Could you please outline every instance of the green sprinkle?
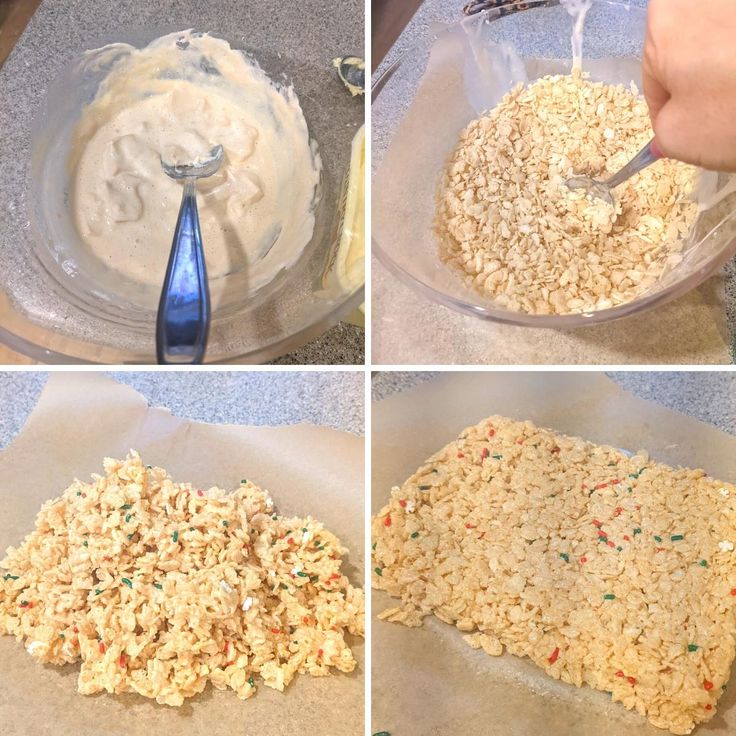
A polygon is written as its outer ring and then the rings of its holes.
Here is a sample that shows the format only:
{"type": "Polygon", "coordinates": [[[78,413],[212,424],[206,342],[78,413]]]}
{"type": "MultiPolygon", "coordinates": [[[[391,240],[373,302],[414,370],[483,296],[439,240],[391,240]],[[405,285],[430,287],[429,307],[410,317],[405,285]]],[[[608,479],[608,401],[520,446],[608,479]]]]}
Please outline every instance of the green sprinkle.
{"type": "Polygon", "coordinates": [[[434,468],[430,471],[433,473],[438,473],[438,470],[435,468],[434,468]]]}
{"type": "Polygon", "coordinates": [[[282,583],[280,585],[281,589],[288,590],[288,586],[286,584],[282,583]]]}
{"type": "Polygon", "coordinates": [[[278,518],[278,516],[276,515],[271,516],[272,520],[277,520],[278,518]]]}
{"type": "Polygon", "coordinates": [[[708,562],[704,559],[702,559],[698,564],[702,567],[708,567],[708,562]]]}
{"type": "Polygon", "coordinates": [[[247,479],[241,479],[240,482],[242,484],[247,484],[247,479]]]}
{"type": "Polygon", "coordinates": [[[654,540],[657,542],[661,542],[662,540],[662,538],[660,536],[656,535],[654,535],[654,540]]]}
{"type": "Polygon", "coordinates": [[[603,600],[611,600],[615,599],[616,596],[613,594],[608,593],[610,594],[604,594],[603,598],[605,599],[603,600]]]}
{"type": "Polygon", "coordinates": [[[628,486],[626,490],[630,493],[634,490],[633,489],[631,486],[628,486]]]}
{"type": "Polygon", "coordinates": [[[608,465],[608,467],[612,467],[617,465],[617,463],[615,462],[609,462],[608,465]]]}
{"type": "Polygon", "coordinates": [[[304,528],[302,528],[302,532],[306,532],[309,530],[306,527],[304,528]]]}
{"type": "Polygon", "coordinates": [[[684,539],[684,535],[681,534],[671,535],[671,541],[680,541],[684,539]]]}
{"type": "Polygon", "coordinates": [[[154,467],[151,465],[146,465],[146,467],[149,471],[150,470],[154,467]]]}
{"type": "Polygon", "coordinates": [[[564,553],[564,552],[559,555],[565,562],[569,562],[569,557],[568,553],[564,553]]]}
{"type": "Polygon", "coordinates": [[[699,646],[695,644],[689,644],[688,647],[687,646],[689,652],[694,652],[698,650],[699,648],[699,646]]]}
{"type": "Polygon", "coordinates": [[[104,592],[100,589],[95,589],[95,595],[99,595],[103,593],[104,592]]]}
{"type": "Polygon", "coordinates": [[[389,732],[387,731],[383,731],[373,734],[373,736],[391,736],[389,732]]]}
{"type": "Polygon", "coordinates": [[[373,543],[372,548],[373,551],[375,551],[377,544],[378,543],[373,543]]]}
{"type": "Polygon", "coordinates": [[[189,531],[192,531],[193,532],[197,530],[193,527],[189,527],[189,531]]]}
{"type": "Polygon", "coordinates": [[[548,496],[548,497],[552,498],[556,497],[557,494],[553,493],[548,496]]]}
{"type": "Polygon", "coordinates": [[[313,584],[319,580],[319,576],[317,575],[315,575],[310,578],[310,580],[313,584]]]}
{"type": "Polygon", "coordinates": [[[132,533],[127,535],[128,540],[132,540],[132,539],[134,535],[134,533],[133,535],[132,533]]]}
{"type": "Polygon", "coordinates": [[[500,454],[494,454],[492,457],[497,460],[500,460],[504,457],[500,454]]]}
{"type": "Polygon", "coordinates": [[[427,485],[421,485],[417,487],[420,489],[418,490],[425,491],[430,490],[431,486],[427,485]]]}
{"type": "Polygon", "coordinates": [[[413,540],[419,536],[419,532],[415,532],[410,535],[413,540]]]}
{"type": "Polygon", "coordinates": [[[633,532],[634,535],[641,534],[642,531],[640,527],[639,529],[638,527],[634,529],[633,532]]]}
{"type": "Polygon", "coordinates": [[[298,573],[297,571],[297,576],[302,577],[308,577],[308,574],[304,572],[300,571],[298,573]]]}
{"type": "Polygon", "coordinates": [[[164,589],[163,588],[163,586],[159,583],[153,583],[154,587],[160,590],[164,589]]]}
{"type": "Polygon", "coordinates": [[[623,548],[621,546],[617,546],[616,549],[616,550],[620,552],[623,548]]]}
{"type": "Polygon", "coordinates": [[[131,580],[127,578],[121,578],[121,582],[127,586],[132,589],[133,585],[131,580]]]}
{"type": "Polygon", "coordinates": [[[83,541],[83,546],[88,547],[88,541],[86,540],[83,541]]]}
{"type": "Polygon", "coordinates": [[[178,536],[179,536],[178,530],[177,530],[173,532],[172,536],[172,540],[175,544],[178,540],[178,536]]]}
{"type": "Polygon", "coordinates": [[[228,527],[229,525],[229,521],[225,520],[222,520],[222,524],[224,527],[228,527]]]}
{"type": "Polygon", "coordinates": [[[28,606],[28,601],[24,600],[21,600],[21,604],[20,602],[21,607],[25,607],[28,606]]]}
{"type": "Polygon", "coordinates": [[[79,497],[81,496],[81,491],[79,491],[75,494],[79,497]]]}
{"type": "Polygon", "coordinates": [[[5,580],[15,580],[19,579],[19,576],[16,576],[11,574],[7,574],[3,576],[4,581],[5,580]]]}
{"type": "Polygon", "coordinates": [[[131,514],[127,514],[125,517],[125,521],[126,523],[130,521],[132,517],[132,515],[131,514]]]}
{"type": "Polygon", "coordinates": [[[65,635],[62,633],[60,633],[59,636],[62,640],[65,639],[65,635]]]}
{"type": "Polygon", "coordinates": [[[378,567],[377,567],[373,569],[375,570],[374,571],[378,576],[382,576],[382,568],[378,567]]]}
{"type": "Polygon", "coordinates": [[[128,510],[132,508],[132,504],[127,503],[120,507],[123,510],[128,510]]]}
{"type": "Polygon", "coordinates": [[[251,676],[248,680],[249,685],[252,687],[254,687],[254,678],[252,677],[251,676]]]}

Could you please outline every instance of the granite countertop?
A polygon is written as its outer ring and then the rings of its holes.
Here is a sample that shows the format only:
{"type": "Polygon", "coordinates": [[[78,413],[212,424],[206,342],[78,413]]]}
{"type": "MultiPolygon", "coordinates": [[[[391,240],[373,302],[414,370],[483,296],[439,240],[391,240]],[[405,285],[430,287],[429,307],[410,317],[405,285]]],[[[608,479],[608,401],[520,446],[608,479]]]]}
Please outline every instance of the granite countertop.
{"type": "MultiPolygon", "coordinates": [[[[723,371],[702,371],[694,372],[623,371],[605,373],[623,388],[641,398],[656,402],[668,408],[682,413],[736,435],[736,373],[723,371]]],[[[439,372],[396,372],[377,372],[372,379],[372,401],[379,401],[395,393],[407,390],[416,385],[438,376],[439,372]]]]}
{"type": "MultiPolygon", "coordinates": [[[[30,252],[25,185],[31,123],[50,80],[78,53],[120,30],[143,27],[172,31],[183,28],[204,28],[224,35],[240,33],[246,46],[262,49],[264,54],[299,60],[305,79],[311,79],[309,69],[328,69],[331,76],[331,58],[343,54],[363,55],[365,19],[362,0],[345,0],[337,5],[329,0],[304,0],[296,6],[285,3],[245,3],[232,0],[206,4],[192,0],[161,0],[153,4],[136,0],[118,0],[109,3],[90,0],[43,0],[0,72],[0,96],[6,103],[0,110],[0,124],[4,137],[4,173],[0,186],[5,215],[0,223],[0,239],[5,289],[52,322],[54,330],[65,332],[67,324],[74,325],[74,334],[89,339],[100,333],[99,324],[82,311],[70,308],[50,290],[35,290],[36,296],[29,292],[39,279],[38,268],[30,252]]],[[[364,330],[343,321],[307,345],[273,362],[285,364],[364,364],[364,330]]],[[[301,88],[298,92],[307,117],[325,104],[340,114],[359,106],[337,82],[328,89],[301,88]]],[[[344,129],[333,134],[322,129],[320,141],[350,139],[344,129]]],[[[9,362],[28,362],[20,357],[2,351],[2,360],[9,362]]],[[[14,349],[20,349],[11,336],[1,336],[14,349]]],[[[7,319],[1,327],[18,330],[7,319]]],[[[345,145],[344,158],[347,163],[350,147],[345,145]]]]}
{"type": "MultiPolygon", "coordinates": [[[[733,361],[732,345],[736,329],[736,261],[731,261],[725,269],[685,296],[636,316],[616,322],[573,330],[555,330],[504,325],[461,314],[429,299],[401,281],[374,256],[372,263],[372,363],[380,365],[488,364],[727,364],[733,361]]],[[[424,0],[422,5],[376,71],[374,82],[383,71],[429,31],[433,24],[456,22],[462,18],[462,0],[424,0]]],[[[401,83],[389,83],[374,102],[373,159],[374,170],[389,142],[379,130],[377,107],[383,104],[386,118],[398,117],[407,106],[401,83]]],[[[544,49],[553,36],[548,34],[529,41],[541,59],[552,54],[544,49]]],[[[648,0],[631,0],[630,5],[646,7],[648,0]]],[[[441,99],[436,112],[441,115],[441,99]]],[[[374,201],[374,221],[377,206],[374,201]]]]}
{"type": "MultiPolygon", "coordinates": [[[[164,406],[177,416],[203,422],[255,425],[284,425],[304,422],[326,426],[360,435],[364,435],[364,373],[359,371],[299,372],[241,371],[175,372],[151,371],[147,372],[110,372],[111,377],[136,389],[154,406],[164,406]]],[[[4,407],[0,420],[0,448],[4,448],[19,432],[36,403],[48,376],[48,372],[34,371],[0,372],[0,406],[4,407]]]]}

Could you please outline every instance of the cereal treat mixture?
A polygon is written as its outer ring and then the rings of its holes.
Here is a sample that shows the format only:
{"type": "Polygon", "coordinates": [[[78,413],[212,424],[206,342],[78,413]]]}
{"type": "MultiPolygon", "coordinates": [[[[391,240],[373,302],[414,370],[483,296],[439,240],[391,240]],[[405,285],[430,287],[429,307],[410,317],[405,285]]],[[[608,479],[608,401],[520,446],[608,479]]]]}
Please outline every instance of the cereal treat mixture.
{"type": "Polygon", "coordinates": [[[696,218],[697,206],[690,196],[697,180],[696,168],[671,160],[660,160],[615,190],[616,207],[566,186],[567,179],[580,174],[604,180],[628,162],[653,136],[646,104],[632,83],[632,89],[592,82],[578,72],[570,76],[543,77],[527,87],[517,86],[488,114],[467,125],[440,181],[435,226],[442,260],[461,272],[467,284],[501,307],[533,314],[565,314],[599,310],[631,301],[651,287],[665,271],[680,261],[683,242],[696,218]]]}
{"type": "Polygon", "coordinates": [[[736,486],[709,478],[702,470],[676,469],[650,461],[645,452],[629,457],[616,449],[565,436],[522,422],[494,416],[464,431],[457,440],[443,448],[401,486],[393,488],[390,501],[373,520],[373,585],[402,601],[378,617],[416,627],[431,614],[463,631],[468,644],[495,656],[507,651],[528,657],[554,678],[612,693],[613,699],[647,717],[655,726],[688,735],[697,723],[713,718],[736,652],[736,486]]]}
{"type": "Polygon", "coordinates": [[[356,664],[345,634],[363,635],[363,590],[353,587],[340,570],[344,549],[337,538],[314,519],[285,518],[275,512],[269,494],[245,479],[232,494],[216,488],[200,490],[173,481],[164,469],[144,466],[135,452],[124,461],[105,459],[105,476],[94,476],[91,483],[76,481],[59,497],[42,506],[34,530],[0,562],[0,633],[14,635],[39,662],[57,664],[82,662],[77,687],[82,694],[134,692],[176,707],[211,683],[219,689],[231,688],[243,700],[255,694],[257,682],[282,691],[297,672],[320,676],[329,675],[332,667],[350,673],[356,664]]]}

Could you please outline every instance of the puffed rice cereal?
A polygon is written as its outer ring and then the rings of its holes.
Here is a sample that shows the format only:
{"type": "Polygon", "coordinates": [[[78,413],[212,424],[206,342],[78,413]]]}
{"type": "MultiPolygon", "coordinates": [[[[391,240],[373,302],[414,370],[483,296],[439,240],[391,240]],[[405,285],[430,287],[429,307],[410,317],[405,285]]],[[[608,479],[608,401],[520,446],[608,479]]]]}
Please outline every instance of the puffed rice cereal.
{"type": "Polygon", "coordinates": [[[437,452],[401,486],[392,490],[390,501],[373,520],[373,586],[401,600],[400,604],[380,613],[379,618],[418,627],[429,614],[462,630],[469,645],[496,656],[504,651],[528,657],[555,679],[612,693],[613,699],[647,717],[653,725],[686,735],[699,723],[714,717],[736,653],[736,551],[720,542],[736,540],[736,486],[709,478],[702,470],[670,467],[651,461],[645,452],[629,457],[620,450],[557,434],[530,423],[494,416],[462,432],[458,439],[437,452]]]}
{"type": "Polygon", "coordinates": [[[593,82],[577,71],[569,76],[546,76],[525,87],[520,85],[508,92],[494,110],[467,125],[440,181],[435,226],[440,245],[440,258],[461,273],[467,285],[494,301],[500,307],[535,314],[578,313],[613,307],[637,298],[680,260],[684,242],[697,213],[697,206],[690,196],[696,182],[696,168],[673,160],[660,160],[615,189],[616,208],[579,190],[570,190],[564,182],[573,176],[586,175],[598,179],[608,178],[632,158],[653,136],[646,104],[633,83],[630,89],[593,82]]]}
{"type": "Polygon", "coordinates": [[[216,488],[198,490],[186,483],[175,483],[164,469],[145,466],[133,451],[125,461],[104,460],[105,476],[94,476],[90,484],[75,480],[62,496],[44,504],[30,533],[18,548],[10,547],[0,565],[0,633],[14,635],[42,663],[60,664],[82,662],[77,686],[81,694],[134,692],[176,707],[211,683],[219,689],[231,688],[242,700],[256,694],[256,676],[267,686],[283,691],[297,672],[325,677],[333,668],[350,673],[356,664],[345,634],[363,635],[363,590],[353,587],[340,571],[344,549],[337,538],[312,518],[286,518],[276,513],[268,493],[245,479],[232,494],[216,488]]]}

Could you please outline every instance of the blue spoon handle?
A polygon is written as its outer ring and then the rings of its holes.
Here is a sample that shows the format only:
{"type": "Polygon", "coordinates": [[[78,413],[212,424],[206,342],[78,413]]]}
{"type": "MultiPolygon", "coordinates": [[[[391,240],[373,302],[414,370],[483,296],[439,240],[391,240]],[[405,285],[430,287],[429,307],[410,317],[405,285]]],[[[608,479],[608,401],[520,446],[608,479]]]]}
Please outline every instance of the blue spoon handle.
{"type": "Polygon", "coordinates": [[[159,364],[194,364],[202,362],[206,350],[210,319],[210,301],[197,207],[195,179],[186,179],[178,218],[157,315],[156,338],[157,359],[159,364]]]}

